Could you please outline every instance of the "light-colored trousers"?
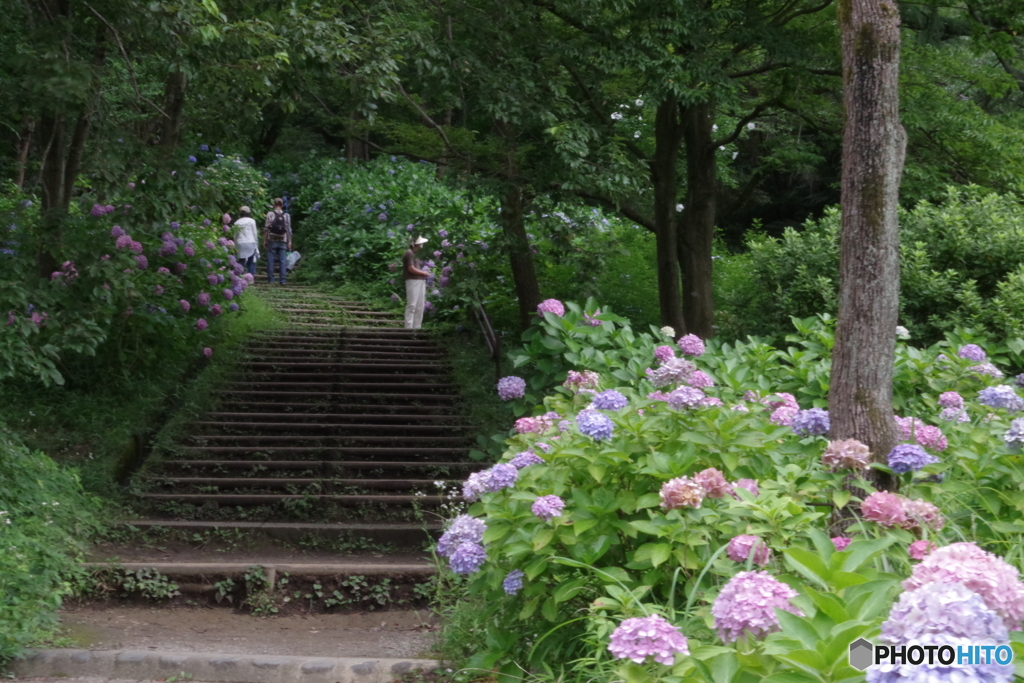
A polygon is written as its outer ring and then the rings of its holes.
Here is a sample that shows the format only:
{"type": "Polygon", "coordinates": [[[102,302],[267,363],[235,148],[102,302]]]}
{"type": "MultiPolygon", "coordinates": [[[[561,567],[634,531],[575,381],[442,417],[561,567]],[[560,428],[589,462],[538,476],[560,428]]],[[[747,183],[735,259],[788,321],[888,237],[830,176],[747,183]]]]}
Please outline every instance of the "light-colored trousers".
{"type": "Polygon", "coordinates": [[[405,280],[407,304],[404,321],[404,327],[408,329],[421,329],[425,299],[426,280],[405,280]]]}

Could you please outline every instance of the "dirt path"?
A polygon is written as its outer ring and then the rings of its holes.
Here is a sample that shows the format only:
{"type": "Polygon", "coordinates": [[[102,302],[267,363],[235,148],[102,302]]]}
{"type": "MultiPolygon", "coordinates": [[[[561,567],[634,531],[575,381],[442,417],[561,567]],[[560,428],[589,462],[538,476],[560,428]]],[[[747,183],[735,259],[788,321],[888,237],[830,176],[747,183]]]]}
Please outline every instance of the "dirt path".
{"type": "Polygon", "coordinates": [[[156,608],[129,606],[104,605],[96,608],[87,606],[65,610],[62,614],[62,623],[77,647],[95,650],[166,650],[203,653],[228,652],[245,655],[271,655],[348,657],[361,656],[372,652],[376,657],[395,658],[429,657],[438,623],[428,612],[402,611],[374,612],[355,614],[321,614],[260,618],[222,608],[156,608]]]}

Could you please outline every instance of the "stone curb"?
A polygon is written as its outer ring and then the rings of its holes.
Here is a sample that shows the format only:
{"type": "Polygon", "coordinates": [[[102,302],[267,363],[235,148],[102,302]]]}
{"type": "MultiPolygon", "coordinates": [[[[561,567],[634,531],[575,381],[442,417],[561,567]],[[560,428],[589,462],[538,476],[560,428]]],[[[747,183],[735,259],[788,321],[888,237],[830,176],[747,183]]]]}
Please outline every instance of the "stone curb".
{"type": "Polygon", "coordinates": [[[438,661],[421,659],[390,659],[236,655],[215,653],[196,653],[161,651],[97,651],[66,649],[35,650],[9,664],[9,671],[19,677],[64,677],[101,676],[110,678],[154,680],[187,674],[197,681],[233,683],[390,683],[404,673],[414,670],[431,670],[440,666],[438,661]]]}

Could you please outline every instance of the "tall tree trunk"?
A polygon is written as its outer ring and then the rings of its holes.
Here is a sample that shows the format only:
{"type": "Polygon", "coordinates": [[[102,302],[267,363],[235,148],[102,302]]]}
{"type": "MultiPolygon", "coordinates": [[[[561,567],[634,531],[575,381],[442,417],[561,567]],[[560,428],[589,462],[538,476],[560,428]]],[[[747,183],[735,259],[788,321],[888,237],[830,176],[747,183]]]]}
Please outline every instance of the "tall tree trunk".
{"type": "Polygon", "coordinates": [[[522,328],[526,330],[536,319],[536,310],[542,299],[539,284],[534,267],[531,251],[523,219],[524,213],[524,199],[521,188],[516,183],[510,183],[503,198],[502,207],[502,225],[509,256],[510,265],[518,301],[522,328]]]}
{"type": "Polygon", "coordinates": [[[677,116],[678,103],[676,97],[669,97],[657,107],[655,125],[655,152],[650,167],[654,190],[654,215],[659,305],[661,324],[671,326],[679,336],[687,332],[682,309],[677,241],[677,228],[675,219],[678,188],[677,169],[678,153],[681,140],[681,130],[677,116]]]}
{"type": "Polygon", "coordinates": [[[681,106],[681,116],[687,163],[687,200],[683,211],[678,246],[683,282],[683,314],[688,332],[704,339],[714,336],[714,307],[712,285],[712,252],[717,205],[717,163],[712,134],[711,103],[681,106]]]}
{"type": "Polygon", "coordinates": [[[256,164],[261,164],[271,151],[282,131],[287,118],[287,113],[276,103],[271,103],[262,111],[264,124],[256,141],[253,146],[253,159],[256,164]]]}
{"type": "MultiPolygon", "coordinates": [[[[899,12],[893,0],[839,0],[838,11],[842,44],[845,116],[841,196],[842,211],[839,310],[833,359],[829,402],[832,439],[856,438],[870,447],[875,461],[884,463],[897,438],[892,405],[892,384],[895,350],[895,328],[898,321],[899,281],[898,192],[905,156],[906,135],[899,121],[898,78],[900,50],[899,12]]],[[[896,483],[888,476],[875,477],[876,486],[889,489],[896,483]]]]}
{"type": "Polygon", "coordinates": [[[348,163],[353,164],[357,161],[368,161],[369,157],[369,152],[368,145],[359,137],[356,129],[360,124],[362,117],[359,112],[353,112],[350,117],[353,122],[353,129],[346,140],[346,152],[348,163]]]}
{"type": "Polygon", "coordinates": [[[37,254],[37,267],[39,276],[47,279],[56,268],[56,260],[48,248],[60,240],[60,228],[66,211],[64,197],[65,186],[64,125],[63,117],[56,114],[48,114],[41,118],[40,142],[43,146],[40,176],[41,186],[41,223],[40,248],[37,254]]]}
{"type": "Polygon", "coordinates": [[[29,152],[30,151],[34,132],[36,127],[36,120],[32,117],[26,117],[23,124],[20,139],[20,147],[18,151],[17,169],[16,184],[19,190],[23,189],[25,174],[29,152]]]}
{"type": "Polygon", "coordinates": [[[91,117],[88,109],[83,109],[78,118],[67,152],[64,170],[64,189],[61,209],[64,214],[68,212],[78,174],[88,135],[91,128],[91,117]]]}
{"type": "Polygon", "coordinates": [[[165,90],[163,111],[166,115],[162,121],[160,140],[161,147],[168,153],[175,151],[180,143],[184,107],[187,90],[187,75],[181,70],[169,73],[165,82],[165,90]]]}

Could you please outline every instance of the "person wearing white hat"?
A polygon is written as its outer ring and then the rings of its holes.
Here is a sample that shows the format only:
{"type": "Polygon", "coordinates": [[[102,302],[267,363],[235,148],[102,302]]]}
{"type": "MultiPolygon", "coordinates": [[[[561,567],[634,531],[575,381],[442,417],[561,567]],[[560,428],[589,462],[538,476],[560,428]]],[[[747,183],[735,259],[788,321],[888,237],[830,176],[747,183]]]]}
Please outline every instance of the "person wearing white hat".
{"type": "Polygon", "coordinates": [[[424,270],[422,264],[416,254],[429,239],[420,236],[410,242],[409,249],[403,254],[403,278],[405,282],[407,303],[405,312],[404,327],[408,329],[421,329],[424,308],[426,283],[429,273],[424,270]]]}
{"type": "Polygon", "coordinates": [[[258,233],[256,221],[251,216],[251,208],[243,205],[240,209],[241,217],[234,223],[234,239],[237,250],[237,258],[251,275],[256,276],[256,262],[258,258],[258,233]]]}

